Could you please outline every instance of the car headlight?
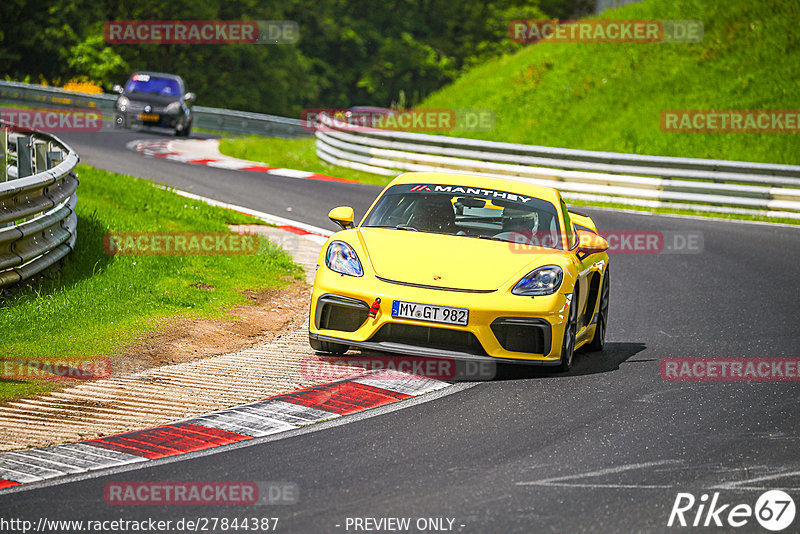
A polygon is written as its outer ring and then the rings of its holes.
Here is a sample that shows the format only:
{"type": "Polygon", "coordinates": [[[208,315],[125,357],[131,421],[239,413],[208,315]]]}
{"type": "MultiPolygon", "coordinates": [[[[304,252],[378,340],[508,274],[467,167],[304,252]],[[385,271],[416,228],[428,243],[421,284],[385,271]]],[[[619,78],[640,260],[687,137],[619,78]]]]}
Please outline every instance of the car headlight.
{"type": "Polygon", "coordinates": [[[326,263],[327,267],[336,272],[351,276],[359,277],[363,276],[363,269],[361,263],[354,250],[347,243],[340,241],[333,241],[329,246],[326,252],[326,263]]]}
{"type": "Polygon", "coordinates": [[[130,103],[128,98],[124,96],[120,96],[122,97],[119,97],[116,103],[117,108],[121,111],[125,111],[130,103]]]}
{"type": "Polygon", "coordinates": [[[165,107],[165,113],[175,113],[179,112],[181,108],[180,106],[180,102],[176,101],[172,102],[165,107]]]}
{"type": "Polygon", "coordinates": [[[512,291],[513,294],[527,296],[536,296],[549,295],[558,291],[563,280],[563,272],[560,266],[552,265],[548,265],[536,269],[530,272],[517,283],[512,291]]]}

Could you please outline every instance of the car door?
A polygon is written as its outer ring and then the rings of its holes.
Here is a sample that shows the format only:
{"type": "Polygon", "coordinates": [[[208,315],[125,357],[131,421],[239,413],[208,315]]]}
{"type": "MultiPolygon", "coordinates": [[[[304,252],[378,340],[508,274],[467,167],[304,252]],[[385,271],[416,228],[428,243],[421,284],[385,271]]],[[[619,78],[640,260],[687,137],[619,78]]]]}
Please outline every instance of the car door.
{"type": "Polygon", "coordinates": [[[595,259],[591,256],[579,256],[578,239],[577,233],[569,215],[567,207],[562,198],[560,202],[562,214],[562,222],[564,226],[566,247],[575,263],[578,274],[576,284],[578,295],[577,302],[573,293],[573,306],[577,306],[578,320],[578,333],[590,323],[593,309],[588,309],[593,301],[590,282],[593,274],[596,270],[595,259]]]}

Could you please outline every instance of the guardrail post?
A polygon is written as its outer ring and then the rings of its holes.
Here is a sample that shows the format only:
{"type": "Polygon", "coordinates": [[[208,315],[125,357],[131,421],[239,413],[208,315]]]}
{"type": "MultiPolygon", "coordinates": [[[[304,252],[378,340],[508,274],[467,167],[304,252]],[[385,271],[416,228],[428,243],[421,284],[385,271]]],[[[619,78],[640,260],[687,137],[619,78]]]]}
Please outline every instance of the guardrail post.
{"type": "Polygon", "coordinates": [[[47,151],[46,154],[46,161],[47,169],[50,169],[56,166],[63,161],[63,153],[59,151],[47,151]]]}
{"type": "Polygon", "coordinates": [[[32,136],[19,136],[16,141],[17,145],[17,178],[23,178],[33,175],[33,166],[31,150],[32,136]]]}
{"type": "Polygon", "coordinates": [[[42,172],[48,169],[46,156],[49,144],[45,141],[37,140],[33,142],[33,156],[36,173],[42,172]]]}
{"type": "Polygon", "coordinates": [[[7,164],[8,134],[8,129],[4,127],[0,129],[0,153],[3,153],[0,157],[0,182],[4,182],[7,181],[7,164]]]}

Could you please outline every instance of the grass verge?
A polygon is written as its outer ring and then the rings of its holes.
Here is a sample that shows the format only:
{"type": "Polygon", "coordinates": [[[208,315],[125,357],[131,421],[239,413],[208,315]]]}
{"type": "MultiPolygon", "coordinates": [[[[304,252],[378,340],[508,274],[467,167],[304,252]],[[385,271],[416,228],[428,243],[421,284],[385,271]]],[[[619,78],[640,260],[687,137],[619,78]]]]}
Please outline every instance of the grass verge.
{"type": "Polygon", "coordinates": [[[696,43],[539,43],[476,67],[420,104],[424,108],[481,108],[495,111],[496,127],[488,132],[462,132],[454,135],[490,140],[570,148],[642,154],[792,164],[800,164],[800,154],[797,150],[797,133],[678,133],[662,131],[660,120],[662,111],[689,109],[713,110],[800,109],[800,34],[796,30],[800,10],[797,4],[767,0],[680,0],[668,1],[647,0],[605,12],[599,19],[696,19],[704,23],[704,39],[696,43]]]}
{"type": "MultiPolygon", "coordinates": [[[[165,318],[196,317],[225,317],[232,306],[248,302],[242,291],[283,287],[293,278],[302,279],[302,269],[281,249],[262,240],[257,255],[109,255],[104,251],[103,240],[106,232],[228,232],[227,224],[254,224],[254,219],[232,211],[210,206],[153,186],[150,182],[81,165],[78,169],[80,184],[78,191],[78,241],[63,268],[54,278],[4,291],[0,296],[0,356],[4,359],[60,359],[78,360],[111,355],[147,331],[157,330],[165,318]]],[[[0,381],[0,400],[49,390],[53,382],[0,381]]]]}

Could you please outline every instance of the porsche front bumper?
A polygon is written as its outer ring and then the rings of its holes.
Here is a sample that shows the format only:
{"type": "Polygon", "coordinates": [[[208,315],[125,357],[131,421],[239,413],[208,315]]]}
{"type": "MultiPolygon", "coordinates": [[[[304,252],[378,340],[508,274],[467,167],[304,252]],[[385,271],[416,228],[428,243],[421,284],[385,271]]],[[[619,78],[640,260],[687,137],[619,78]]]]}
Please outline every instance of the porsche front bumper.
{"type": "Polygon", "coordinates": [[[533,298],[514,295],[508,290],[472,290],[435,288],[387,280],[366,274],[362,277],[340,275],[322,266],[316,273],[310,313],[309,335],[311,339],[339,343],[361,348],[408,355],[458,359],[543,365],[558,365],[560,358],[561,342],[568,314],[567,295],[559,293],[533,298]],[[469,318],[466,326],[392,317],[392,304],[394,300],[469,309],[469,318]],[[377,297],[382,299],[375,317],[370,317],[369,312],[377,297]]]}

